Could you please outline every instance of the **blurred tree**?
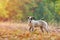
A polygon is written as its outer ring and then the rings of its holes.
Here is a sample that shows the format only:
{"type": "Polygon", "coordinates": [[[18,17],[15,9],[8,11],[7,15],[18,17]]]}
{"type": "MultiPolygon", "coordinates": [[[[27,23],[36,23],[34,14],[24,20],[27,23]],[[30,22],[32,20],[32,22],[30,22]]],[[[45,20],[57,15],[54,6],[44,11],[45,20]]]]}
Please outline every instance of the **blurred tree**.
{"type": "Polygon", "coordinates": [[[9,15],[8,17],[8,11],[5,10],[6,4],[7,4],[9,0],[0,0],[0,21],[3,20],[7,21],[5,20],[8,19],[9,15]]]}
{"type": "Polygon", "coordinates": [[[5,20],[9,20],[7,19],[11,20],[15,20],[18,21],[22,20],[26,20],[27,16],[33,16],[37,19],[43,19],[47,21],[48,21],[48,22],[53,20],[54,21],[58,21],[59,23],[60,17],[59,19],[60,15],[60,0],[0,0],[0,21],[1,19],[5,20]],[[3,11],[3,12],[2,13],[2,11],[3,11]]]}
{"type": "Polygon", "coordinates": [[[7,12],[8,10],[9,20],[11,19],[16,20],[21,20],[21,19],[23,16],[23,11],[21,10],[25,9],[23,7],[23,2],[20,0],[9,0],[9,1],[5,9],[6,9],[7,12]]]}

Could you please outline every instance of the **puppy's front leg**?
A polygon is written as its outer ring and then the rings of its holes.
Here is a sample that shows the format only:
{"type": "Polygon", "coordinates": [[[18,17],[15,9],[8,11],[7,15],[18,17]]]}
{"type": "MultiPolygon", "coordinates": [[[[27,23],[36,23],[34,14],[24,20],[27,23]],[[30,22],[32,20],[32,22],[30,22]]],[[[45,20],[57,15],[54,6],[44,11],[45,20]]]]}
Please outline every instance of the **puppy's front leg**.
{"type": "Polygon", "coordinates": [[[29,28],[29,31],[33,31],[34,29],[33,25],[32,27],[29,28]]]}
{"type": "Polygon", "coordinates": [[[32,27],[31,28],[30,26],[29,31],[31,31],[32,27]]]}
{"type": "Polygon", "coordinates": [[[32,27],[32,31],[34,31],[34,27],[32,27]]]}

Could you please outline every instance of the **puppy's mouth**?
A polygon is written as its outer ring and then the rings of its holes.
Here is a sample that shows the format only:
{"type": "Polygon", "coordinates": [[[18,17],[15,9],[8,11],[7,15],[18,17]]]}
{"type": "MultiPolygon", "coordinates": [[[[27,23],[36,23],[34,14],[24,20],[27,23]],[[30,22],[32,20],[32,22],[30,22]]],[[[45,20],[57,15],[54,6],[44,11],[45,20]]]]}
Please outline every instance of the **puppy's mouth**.
{"type": "Polygon", "coordinates": [[[31,21],[30,22],[31,24],[31,21]]]}

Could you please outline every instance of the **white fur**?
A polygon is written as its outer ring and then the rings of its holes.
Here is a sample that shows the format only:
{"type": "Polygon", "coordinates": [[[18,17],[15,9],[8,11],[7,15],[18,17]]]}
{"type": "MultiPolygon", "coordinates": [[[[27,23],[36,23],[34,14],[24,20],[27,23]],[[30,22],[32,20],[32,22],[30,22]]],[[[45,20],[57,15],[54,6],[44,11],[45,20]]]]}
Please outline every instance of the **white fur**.
{"type": "Polygon", "coordinates": [[[46,21],[41,20],[30,20],[31,17],[29,17],[28,21],[28,25],[32,28],[34,29],[34,27],[41,27],[42,26],[48,33],[49,29],[48,27],[49,27],[46,21]],[[29,22],[31,21],[31,23],[29,22]]]}

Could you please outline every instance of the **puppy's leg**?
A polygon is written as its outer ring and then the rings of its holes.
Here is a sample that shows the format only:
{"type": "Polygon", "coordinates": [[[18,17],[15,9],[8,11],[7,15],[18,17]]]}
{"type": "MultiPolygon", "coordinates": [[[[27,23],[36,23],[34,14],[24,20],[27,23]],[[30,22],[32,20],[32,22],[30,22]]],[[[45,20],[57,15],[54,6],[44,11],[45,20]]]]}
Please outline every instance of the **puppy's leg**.
{"type": "Polygon", "coordinates": [[[40,26],[41,31],[44,32],[43,27],[44,26],[40,26]]]}
{"type": "Polygon", "coordinates": [[[32,31],[34,31],[34,27],[32,27],[32,31]]]}
{"type": "Polygon", "coordinates": [[[29,31],[33,31],[34,29],[34,27],[30,27],[29,30],[29,31]]]}
{"type": "Polygon", "coordinates": [[[29,31],[31,31],[32,27],[31,28],[30,26],[29,31]]]}
{"type": "Polygon", "coordinates": [[[44,26],[44,28],[48,34],[49,31],[49,28],[44,26]]]}

